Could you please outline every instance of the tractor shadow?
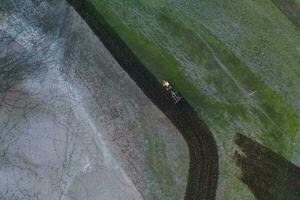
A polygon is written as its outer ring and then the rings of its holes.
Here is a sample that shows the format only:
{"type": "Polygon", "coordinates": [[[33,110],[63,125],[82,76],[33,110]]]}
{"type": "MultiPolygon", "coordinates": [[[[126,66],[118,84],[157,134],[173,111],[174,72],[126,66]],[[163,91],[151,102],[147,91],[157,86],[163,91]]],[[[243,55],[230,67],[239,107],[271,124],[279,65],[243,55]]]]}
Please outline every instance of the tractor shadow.
{"type": "Polygon", "coordinates": [[[283,157],[279,155],[255,141],[241,134],[237,134],[235,140],[236,145],[239,147],[240,151],[236,151],[234,157],[236,161],[237,166],[242,170],[242,175],[241,180],[247,185],[254,195],[258,200],[300,200],[300,168],[295,165],[283,157]]]}

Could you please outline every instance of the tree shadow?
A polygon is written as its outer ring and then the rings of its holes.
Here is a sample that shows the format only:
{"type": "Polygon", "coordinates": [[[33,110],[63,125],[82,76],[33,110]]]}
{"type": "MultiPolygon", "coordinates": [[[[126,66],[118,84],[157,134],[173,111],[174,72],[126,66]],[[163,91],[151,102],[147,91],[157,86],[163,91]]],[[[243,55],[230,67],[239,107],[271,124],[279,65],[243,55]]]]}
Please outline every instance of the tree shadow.
{"type": "Polygon", "coordinates": [[[237,166],[241,167],[242,173],[241,180],[247,185],[254,195],[258,200],[300,200],[300,169],[295,165],[283,157],[279,155],[255,141],[241,134],[236,134],[235,142],[241,151],[236,151],[234,157],[236,161],[237,166]]]}

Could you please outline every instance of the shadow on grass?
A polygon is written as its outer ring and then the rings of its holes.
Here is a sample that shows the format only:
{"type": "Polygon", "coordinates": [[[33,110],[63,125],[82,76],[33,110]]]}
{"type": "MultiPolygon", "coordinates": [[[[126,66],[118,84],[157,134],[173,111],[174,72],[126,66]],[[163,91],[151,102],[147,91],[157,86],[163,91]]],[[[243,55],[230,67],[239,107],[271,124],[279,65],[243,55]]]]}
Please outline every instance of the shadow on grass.
{"type": "Polygon", "coordinates": [[[235,142],[241,151],[241,152],[236,151],[234,156],[236,160],[237,165],[241,168],[242,172],[242,181],[247,185],[254,195],[258,200],[300,200],[300,168],[290,162],[283,157],[275,153],[269,149],[263,146],[257,142],[241,134],[237,134],[236,137],[235,142]]]}

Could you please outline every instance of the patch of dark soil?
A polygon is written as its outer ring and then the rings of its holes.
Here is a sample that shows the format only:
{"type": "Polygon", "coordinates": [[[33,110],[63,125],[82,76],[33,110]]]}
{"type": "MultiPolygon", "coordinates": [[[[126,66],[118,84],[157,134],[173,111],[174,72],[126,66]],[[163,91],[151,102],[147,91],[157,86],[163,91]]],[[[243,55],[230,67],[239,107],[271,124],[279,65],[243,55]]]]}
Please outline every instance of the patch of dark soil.
{"type": "Polygon", "coordinates": [[[258,200],[300,200],[300,168],[299,168],[287,160],[283,157],[279,155],[255,141],[241,134],[237,134],[236,141],[235,141],[244,155],[240,153],[236,152],[235,157],[237,165],[241,168],[243,174],[242,179],[243,182],[248,185],[248,186],[258,200]]]}
{"type": "Polygon", "coordinates": [[[272,1],[281,11],[284,14],[299,28],[300,28],[300,6],[294,1],[296,0],[272,0],[272,1]]]}
{"type": "Polygon", "coordinates": [[[90,2],[79,0],[67,0],[88,24],[104,44],[121,66],[143,91],[148,98],[169,118],[181,133],[185,139],[188,145],[190,153],[190,165],[188,182],[185,197],[186,200],[208,200],[215,199],[218,176],[218,155],[216,142],[208,128],[191,106],[184,99],[175,105],[168,94],[164,90],[156,78],[147,69],[143,64],[125,43],[98,12],[96,10],[90,2]]]}

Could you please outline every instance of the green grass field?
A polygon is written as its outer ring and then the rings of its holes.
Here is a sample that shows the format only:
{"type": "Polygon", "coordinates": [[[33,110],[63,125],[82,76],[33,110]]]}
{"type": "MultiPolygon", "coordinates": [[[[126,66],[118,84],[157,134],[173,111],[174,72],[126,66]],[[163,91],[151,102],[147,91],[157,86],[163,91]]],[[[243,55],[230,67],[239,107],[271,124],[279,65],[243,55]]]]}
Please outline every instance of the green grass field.
{"type": "MultiPolygon", "coordinates": [[[[299,126],[300,102],[300,45],[300,36],[298,28],[269,0],[256,1],[244,0],[203,1],[193,0],[189,1],[171,0],[128,0],[124,1],[114,0],[90,0],[120,36],[153,74],[160,80],[168,79],[194,107],[213,132],[219,148],[220,166],[219,184],[217,198],[222,200],[235,199],[254,199],[253,195],[240,180],[239,170],[235,165],[232,156],[235,149],[233,138],[236,132],[247,135],[288,159],[291,159],[295,148],[296,134],[299,126]]],[[[160,177],[159,170],[154,170],[152,175],[160,177]]],[[[161,181],[162,189],[169,181],[161,181]]]]}

